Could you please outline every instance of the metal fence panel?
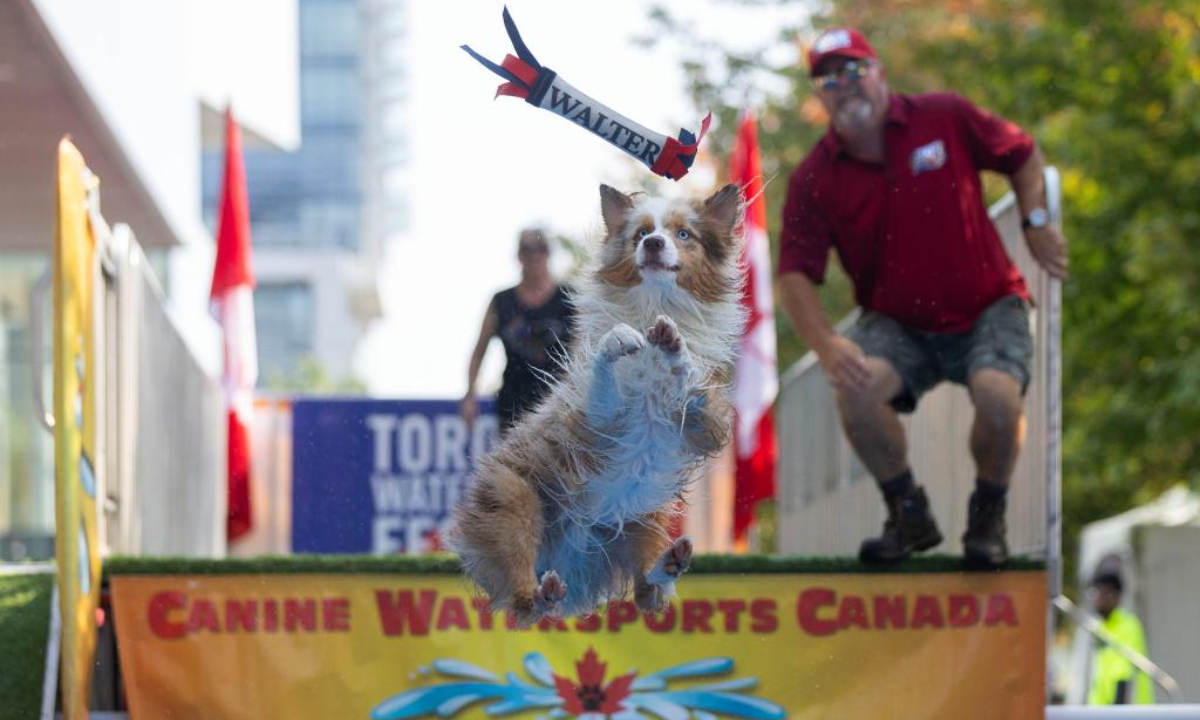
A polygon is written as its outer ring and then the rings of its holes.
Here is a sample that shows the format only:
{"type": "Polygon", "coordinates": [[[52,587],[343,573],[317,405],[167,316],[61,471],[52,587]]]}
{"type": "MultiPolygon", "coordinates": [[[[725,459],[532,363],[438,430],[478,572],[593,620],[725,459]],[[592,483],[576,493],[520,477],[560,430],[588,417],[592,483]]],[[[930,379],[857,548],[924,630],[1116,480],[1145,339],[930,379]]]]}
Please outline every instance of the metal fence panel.
{"type": "Polygon", "coordinates": [[[114,553],[144,555],[222,556],[225,552],[225,476],[226,422],[223,396],[218,382],[203,371],[166,312],[164,296],[140,247],[127,227],[118,225],[114,230],[107,257],[112,266],[106,275],[105,332],[108,339],[108,383],[110,470],[106,507],[108,547],[114,553]]]}

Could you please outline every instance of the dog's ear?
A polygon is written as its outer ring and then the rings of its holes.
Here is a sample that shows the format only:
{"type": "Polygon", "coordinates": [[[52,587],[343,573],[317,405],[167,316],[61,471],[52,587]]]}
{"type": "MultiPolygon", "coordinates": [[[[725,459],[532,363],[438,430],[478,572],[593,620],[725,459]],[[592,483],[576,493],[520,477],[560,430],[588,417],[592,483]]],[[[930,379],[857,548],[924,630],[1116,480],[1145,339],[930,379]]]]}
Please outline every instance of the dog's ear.
{"type": "Polygon", "coordinates": [[[630,197],[609,186],[602,184],[600,188],[602,216],[609,234],[617,232],[623,227],[633,207],[633,203],[630,197]]]}
{"type": "Polygon", "coordinates": [[[730,234],[741,221],[744,213],[745,202],[741,189],[735,184],[727,184],[707,199],[704,204],[704,214],[714,228],[726,235],[730,234]]]}

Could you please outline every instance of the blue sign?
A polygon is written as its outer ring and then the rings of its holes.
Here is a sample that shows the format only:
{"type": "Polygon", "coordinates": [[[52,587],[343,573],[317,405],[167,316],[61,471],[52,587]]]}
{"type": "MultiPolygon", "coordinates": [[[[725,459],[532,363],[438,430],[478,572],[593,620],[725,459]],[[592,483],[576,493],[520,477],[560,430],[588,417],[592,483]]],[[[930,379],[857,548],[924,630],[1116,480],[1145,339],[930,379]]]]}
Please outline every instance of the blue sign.
{"type": "Polygon", "coordinates": [[[439,537],[468,482],[474,459],[488,453],[499,432],[493,402],[481,402],[481,413],[469,429],[462,419],[456,401],[335,400],[297,400],[293,406],[293,466],[292,549],[298,553],[417,553],[439,548],[439,537]]]}

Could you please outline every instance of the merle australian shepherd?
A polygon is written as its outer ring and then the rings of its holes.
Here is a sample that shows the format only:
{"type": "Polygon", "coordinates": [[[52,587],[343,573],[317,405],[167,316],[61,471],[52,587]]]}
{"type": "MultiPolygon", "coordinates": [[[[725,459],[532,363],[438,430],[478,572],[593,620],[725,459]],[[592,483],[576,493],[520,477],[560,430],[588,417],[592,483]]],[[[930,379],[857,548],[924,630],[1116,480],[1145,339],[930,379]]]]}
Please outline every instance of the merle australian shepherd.
{"type": "Polygon", "coordinates": [[[668,200],[639,193],[627,195],[604,185],[599,189],[606,233],[597,260],[573,299],[578,312],[576,340],[564,361],[564,373],[540,406],[525,416],[478,466],[474,483],[456,510],[446,544],[461,556],[465,572],[489,597],[492,610],[508,610],[523,628],[546,616],[584,615],[632,590],[637,607],[646,613],[664,609],[677,579],[691,563],[692,545],[688,537],[672,541],[668,532],[685,491],[705,459],[717,454],[728,441],[731,415],[726,386],[746,316],[739,300],[745,276],[740,261],[744,200],[737,186],[728,185],[703,201],[668,200]]]}

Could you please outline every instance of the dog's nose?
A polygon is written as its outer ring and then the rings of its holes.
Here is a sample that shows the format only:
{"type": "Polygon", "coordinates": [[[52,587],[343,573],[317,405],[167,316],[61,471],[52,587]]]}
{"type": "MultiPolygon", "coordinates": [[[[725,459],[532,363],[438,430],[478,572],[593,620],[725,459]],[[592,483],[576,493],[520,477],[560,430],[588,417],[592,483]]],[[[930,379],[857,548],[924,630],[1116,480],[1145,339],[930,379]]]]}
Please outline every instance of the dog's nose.
{"type": "Polygon", "coordinates": [[[643,242],[645,250],[649,252],[661,252],[665,247],[665,242],[662,237],[656,235],[645,238],[643,242]]]}

